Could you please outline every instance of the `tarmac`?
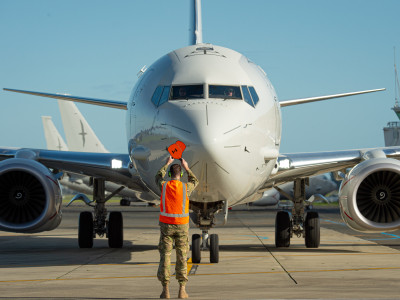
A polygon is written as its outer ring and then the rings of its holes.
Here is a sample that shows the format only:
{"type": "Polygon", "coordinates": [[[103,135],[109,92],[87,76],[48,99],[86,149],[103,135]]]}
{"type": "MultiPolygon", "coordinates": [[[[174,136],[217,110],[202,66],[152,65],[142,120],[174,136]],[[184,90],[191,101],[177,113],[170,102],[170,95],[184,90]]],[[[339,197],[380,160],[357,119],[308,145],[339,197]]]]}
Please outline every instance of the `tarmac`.
{"type": "MultiPolygon", "coordinates": [[[[227,226],[214,228],[210,233],[218,233],[220,244],[220,260],[218,264],[209,264],[209,252],[203,251],[201,264],[192,264],[190,257],[188,261],[189,279],[187,290],[191,299],[309,299],[313,298],[336,299],[389,298],[396,299],[400,298],[400,231],[389,233],[363,234],[348,229],[341,220],[337,208],[320,209],[321,231],[321,246],[317,249],[306,249],[303,238],[294,237],[289,248],[276,248],[274,244],[274,226],[276,210],[241,206],[230,211],[227,226]]],[[[161,292],[161,286],[156,277],[159,259],[157,247],[159,237],[158,218],[158,209],[147,207],[122,207],[113,204],[108,210],[122,210],[124,218],[124,245],[122,249],[108,249],[107,238],[96,238],[93,249],[78,249],[77,228],[79,212],[88,209],[81,205],[63,209],[63,223],[56,230],[35,234],[0,233],[0,299],[158,299],[161,292]]],[[[177,298],[178,286],[176,279],[171,277],[171,298],[177,298]]],[[[191,228],[190,234],[199,233],[198,228],[191,228]]],[[[173,252],[172,261],[176,261],[173,252]]]]}

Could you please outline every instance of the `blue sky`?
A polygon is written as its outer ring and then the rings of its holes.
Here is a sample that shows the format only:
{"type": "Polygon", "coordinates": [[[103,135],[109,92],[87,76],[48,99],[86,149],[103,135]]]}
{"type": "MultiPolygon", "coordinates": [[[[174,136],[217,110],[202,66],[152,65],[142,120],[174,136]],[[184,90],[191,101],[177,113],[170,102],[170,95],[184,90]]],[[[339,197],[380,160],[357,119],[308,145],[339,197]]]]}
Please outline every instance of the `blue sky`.
{"type": "MultiPolygon", "coordinates": [[[[233,49],[247,56],[265,70],[277,91],[280,100],[308,97],[386,87],[384,92],[283,108],[283,131],[281,152],[309,152],[384,146],[383,127],[389,122],[398,119],[390,108],[394,105],[394,84],[393,47],[397,47],[397,56],[400,60],[400,1],[394,0],[330,1],[202,0],[203,41],[233,49]]],[[[126,101],[137,79],[136,75],[142,66],[149,65],[163,55],[188,44],[189,0],[108,1],[0,0],[0,86],[3,87],[126,101]]],[[[58,129],[63,129],[56,100],[6,92],[0,90],[0,146],[46,148],[40,115],[51,115],[58,129]]],[[[82,104],[77,105],[106,147],[113,152],[126,152],[125,111],[82,104]]]]}

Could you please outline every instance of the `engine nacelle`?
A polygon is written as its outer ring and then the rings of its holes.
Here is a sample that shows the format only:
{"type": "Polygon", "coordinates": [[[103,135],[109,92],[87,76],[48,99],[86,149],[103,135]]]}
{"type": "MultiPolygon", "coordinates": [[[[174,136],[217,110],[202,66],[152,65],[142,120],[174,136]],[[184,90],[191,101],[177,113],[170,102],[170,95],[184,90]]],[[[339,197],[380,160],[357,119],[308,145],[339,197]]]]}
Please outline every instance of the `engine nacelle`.
{"type": "Polygon", "coordinates": [[[339,194],[339,199],[341,214],[344,221],[352,228],[356,230],[365,232],[388,231],[396,230],[400,228],[400,162],[394,159],[386,158],[373,158],[364,161],[356,166],[347,174],[340,187],[339,194]]]}
{"type": "Polygon", "coordinates": [[[0,162],[0,230],[13,232],[28,233],[38,232],[55,229],[61,223],[61,209],[62,197],[60,185],[48,168],[34,160],[21,158],[12,158],[0,162]]]}

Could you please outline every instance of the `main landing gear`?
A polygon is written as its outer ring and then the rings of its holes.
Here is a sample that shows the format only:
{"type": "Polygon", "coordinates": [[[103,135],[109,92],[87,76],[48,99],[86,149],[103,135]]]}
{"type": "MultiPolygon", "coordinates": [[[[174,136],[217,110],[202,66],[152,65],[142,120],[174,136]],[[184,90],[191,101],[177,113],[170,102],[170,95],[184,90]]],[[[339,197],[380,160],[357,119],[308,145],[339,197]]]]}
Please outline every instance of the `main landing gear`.
{"type": "Polygon", "coordinates": [[[290,239],[295,235],[298,237],[304,237],[306,248],[318,248],[320,244],[320,222],[318,212],[310,210],[305,213],[305,205],[306,201],[305,194],[305,185],[308,184],[308,178],[306,179],[296,179],[294,182],[294,195],[292,200],[294,204],[291,214],[286,211],[279,211],[276,216],[275,225],[275,243],[276,247],[290,247],[290,239]]]}
{"type": "MultiPolygon", "coordinates": [[[[217,203],[204,203],[192,204],[192,208],[194,213],[191,217],[193,222],[202,230],[202,235],[196,234],[192,234],[192,245],[191,249],[192,253],[192,263],[201,263],[201,251],[209,250],[210,254],[210,263],[219,263],[219,238],[218,234],[213,234],[209,235],[208,232],[215,224],[215,214],[219,212],[223,208],[224,204],[222,201],[217,203]]],[[[225,221],[227,214],[227,210],[226,208],[225,217],[225,221]]]]}
{"type": "MultiPolygon", "coordinates": [[[[110,248],[122,248],[123,242],[123,220],[121,212],[110,212],[107,219],[107,211],[104,204],[116,193],[120,191],[118,190],[106,198],[105,197],[105,179],[95,178],[93,182],[93,202],[95,202],[94,209],[94,213],[87,211],[81,212],[79,219],[78,238],[78,243],[80,248],[93,248],[93,241],[96,235],[103,237],[105,234],[108,238],[108,244],[110,248]]],[[[86,204],[93,206],[89,203],[86,204]]]]}

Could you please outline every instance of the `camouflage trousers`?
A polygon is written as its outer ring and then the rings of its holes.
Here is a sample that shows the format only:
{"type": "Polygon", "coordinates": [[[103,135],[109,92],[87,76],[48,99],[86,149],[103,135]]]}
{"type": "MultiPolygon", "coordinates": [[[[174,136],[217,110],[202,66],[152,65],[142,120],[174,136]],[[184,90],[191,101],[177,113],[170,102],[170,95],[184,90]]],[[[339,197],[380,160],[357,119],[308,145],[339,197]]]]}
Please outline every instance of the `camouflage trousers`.
{"type": "Polygon", "coordinates": [[[170,273],[171,255],[173,247],[173,243],[175,243],[176,257],[176,264],[175,268],[176,278],[180,285],[185,285],[188,280],[187,271],[187,255],[189,248],[189,241],[188,237],[189,229],[189,224],[176,225],[172,224],[168,224],[160,222],[160,239],[158,248],[160,253],[160,262],[157,274],[157,276],[163,285],[167,284],[170,279],[170,273]]]}

